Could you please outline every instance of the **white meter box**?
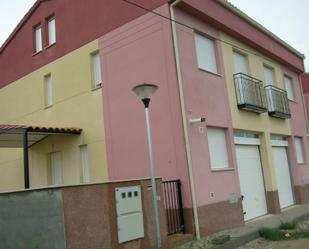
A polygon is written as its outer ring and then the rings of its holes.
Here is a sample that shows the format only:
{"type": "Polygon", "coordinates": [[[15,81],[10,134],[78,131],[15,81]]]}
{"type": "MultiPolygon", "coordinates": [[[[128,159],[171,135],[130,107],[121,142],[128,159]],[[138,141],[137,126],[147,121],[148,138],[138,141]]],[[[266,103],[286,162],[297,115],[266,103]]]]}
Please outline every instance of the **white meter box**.
{"type": "Polygon", "coordinates": [[[117,219],[118,231],[118,239],[119,243],[121,243],[144,237],[144,227],[142,206],[141,191],[141,186],[133,186],[131,187],[124,187],[115,189],[116,203],[117,219]]]}

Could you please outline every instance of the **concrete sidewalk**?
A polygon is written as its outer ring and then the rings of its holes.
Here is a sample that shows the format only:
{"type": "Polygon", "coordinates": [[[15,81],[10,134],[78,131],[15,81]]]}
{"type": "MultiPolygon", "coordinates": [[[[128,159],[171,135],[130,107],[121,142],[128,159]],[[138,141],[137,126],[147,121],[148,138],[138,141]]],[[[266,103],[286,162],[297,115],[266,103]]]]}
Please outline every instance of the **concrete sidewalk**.
{"type": "Polygon", "coordinates": [[[304,205],[297,205],[284,209],[281,214],[277,215],[267,215],[256,219],[250,222],[246,223],[244,227],[237,228],[225,231],[218,233],[218,235],[223,234],[228,234],[231,236],[231,240],[223,245],[215,247],[217,249],[235,249],[244,244],[259,237],[259,229],[263,227],[274,228],[278,228],[282,222],[289,222],[298,221],[303,219],[309,216],[309,203],[304,205]]]}

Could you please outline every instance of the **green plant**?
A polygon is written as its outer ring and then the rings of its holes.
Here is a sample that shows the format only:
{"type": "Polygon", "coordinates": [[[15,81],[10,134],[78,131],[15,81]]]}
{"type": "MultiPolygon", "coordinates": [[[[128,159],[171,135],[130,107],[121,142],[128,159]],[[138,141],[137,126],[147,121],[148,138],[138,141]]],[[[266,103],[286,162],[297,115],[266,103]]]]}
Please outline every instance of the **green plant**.
{"type": "Polygon", "coordinates": [[[309,231],[304,230],[300,230],[295,232],[292,234],[292,239],[298,239],[309,238],[309,231]]]}
{"type": "Polygon", "coordinates": [[[292,230],[296,228],[297,224],[294,222],[281,222],[280,229],[283,230],[292,230]]]}
{"type": "Polygon", "coordinates": [[[225,243],[230,240],[230,235],[222,235],[217,237],[216,237],[211,240],[211,243],[215,245],[221,245],[225,243]]]}
{"type": "Polygon", "coordinates": [[[287,232],[282,230],[276,229],[267,228],[263,228],[259,230],[259,232],[260,236],[268,240],[274,241],[287,240],[293,240],[298,239],[309,238],[309,231],[305,230],[298,230],[287,232]]]}
{"type": "MultiPolygon", "coordinates": [[[[40,245],[34,245],[36,246],[32,246],[25,249],[42,249],[38,246],[40,245]]],[[[19,246],[17,249],[21,249],[19,246]]]]}
{"type": "MultiPolygon", "coordinates": [[[[27,249],[41,249],[41,248],[38,244],[37,242],[36,244],[26,248],[27,249]]],[[[22,248],[18,246],[18,248],[16,249],[20,249],[22,248]]]]}
{"type": "MultiPolygon", "coordinates": [[[[98,249],[105,249],[107,247],[104,247],[103,242],[100,244],[98,249]]],[[[111,247],[109,247],[109,249],[114,249],[111,247]]]]}
{"type": "Polygon", "coordinates": [[[261,228],[259,231],[260,236],[268,240],[275,241],[283,240],[287,239],[284,232],[276,229],[266,228],[261,228]]]}
{"type": "Polygon", "coordinates": [[[41,249],[39,245],[35,245],[34,247],[27,248],[30,249],[41,249]]]}

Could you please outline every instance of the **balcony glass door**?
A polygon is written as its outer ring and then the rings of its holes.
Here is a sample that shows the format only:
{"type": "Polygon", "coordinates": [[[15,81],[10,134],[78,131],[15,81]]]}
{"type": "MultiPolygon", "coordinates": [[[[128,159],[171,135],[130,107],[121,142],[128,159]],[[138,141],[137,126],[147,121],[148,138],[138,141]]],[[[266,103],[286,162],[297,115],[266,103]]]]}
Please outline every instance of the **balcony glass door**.
{"type": "MultiPolygon", "coordinates": [[[[235,74],[240,73],[244,73],[242,74],[248,75],[248,70],[247,57],[244,55],[237,52],[234,52],[234,58],[235,74]]],[[[243,81],[241,81],[237,82],[238,86],[236,86],[240,89],[239,93],[240,103],[245,103],[245,97],[243,93],[246,87],[246,85],[244,85],[243,81]]]]}
{"type": "Polygon", "coordinates": [[[266,66],[264,66],[264,72],[265,84],[268,85],[274,85],[274,74],[273,69],[270,68],[266,66]]]}
{"type": "MultiPolygon", "coordinates": [[[[265,85],[269,85],[273,86],[274,84],[274,78],[273,69],[270,68],[266,66],[264,66],[264,71],[265,85]]],[[[269,106],[270,110],[273,110],[274,108],[274,100],[272,96],[271,95],[271,91],[269,90],[267,90],[267,93],[269,102],[269,106]]]]}

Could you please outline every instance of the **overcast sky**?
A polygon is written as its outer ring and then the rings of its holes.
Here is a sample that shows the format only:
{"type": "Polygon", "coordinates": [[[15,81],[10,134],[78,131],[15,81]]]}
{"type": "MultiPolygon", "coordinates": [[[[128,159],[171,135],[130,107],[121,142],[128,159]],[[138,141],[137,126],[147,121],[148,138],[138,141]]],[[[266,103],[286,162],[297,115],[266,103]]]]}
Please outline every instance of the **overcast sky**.
{"type": "Polygon", "coordinates": [[[19,22],[35,2],[37,0],[0,0],[0,45],[2,45],[13,30],[19,22]]]}
{"type": "MultiPolygon", "coordinates": [[[[308,59],[306,59],[306,71],[309,71],[309,29],[307,25],[309,25],[309,0],[228,0],[248,15],[257,21],[299,51],[305,54],[308,59]]],[[[34,4],[35,0],[0,0],[0,44],[3,44],[6,39],[21,19],[32,5],[34,4]]]]}
{"type": "Polygon", "coordinates": [[[306,25],[309,25],[309,0],[228,0],[233,4],[265,27],[300,52],[304,54],[307,58],[305,61],[306,71],[309,71],[309,27],[306,25]]]}

